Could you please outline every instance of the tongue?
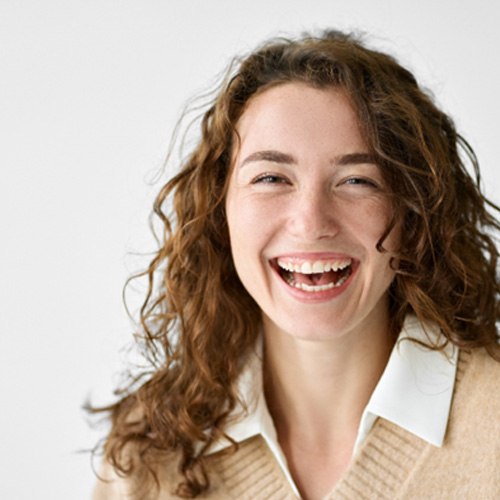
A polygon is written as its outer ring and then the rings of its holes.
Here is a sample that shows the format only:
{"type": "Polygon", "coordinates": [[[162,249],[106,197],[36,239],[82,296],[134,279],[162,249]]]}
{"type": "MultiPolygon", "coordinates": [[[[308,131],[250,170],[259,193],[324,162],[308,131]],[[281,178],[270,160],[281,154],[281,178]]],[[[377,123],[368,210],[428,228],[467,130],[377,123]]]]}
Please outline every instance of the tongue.
{"type": "Polygon", "coordinates": [[[293,273],[293,276],[296,283],[306,284],[311,285],[323,285],[335,282],[339,279],[341,272],[330,271],[328,272],[322,273],[304,274],[296,272],[293,273]]]}

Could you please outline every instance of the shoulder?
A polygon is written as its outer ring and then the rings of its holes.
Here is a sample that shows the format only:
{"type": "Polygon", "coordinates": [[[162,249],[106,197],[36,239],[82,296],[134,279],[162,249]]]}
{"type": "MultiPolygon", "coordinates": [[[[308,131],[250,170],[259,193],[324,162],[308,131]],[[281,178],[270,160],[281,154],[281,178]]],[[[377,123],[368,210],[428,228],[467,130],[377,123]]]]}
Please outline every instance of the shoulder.
{"type": "Polygon", "coordinates": [[[461,350],[458,361],[455,388],[450,417],[450,427],[455,429],[462,435],[475,436],[478,440],[484,433],[485,441],[491,443],[500,440],[500,432],[495,435],[493,427],[498,426],[500,411],[500,362],[494,359],[482,347],[468,351],[461,350]]]}
{"type": "Polygon", "coordinates": [[[422,454],[411,475],[400,494],[393,498],[500,498],[500,486],[497,479],[500,453],[500,370],[500,362],[496,361],[482,348],[460,351],[457,367],[455,387],[445,440],[442,446],[438,447],[430,444],[422,445],[422,454]]]}
{"type": "Polygon", "coordinates": [[[109,461],[105,459],[102,463],[99,471],[97,475],[97,481],[93,489],[92,500],[111,500],[123,498],[126,498],[127,494],[127,484],[126,480],[118,475],[109,461]]]}
{"type": "Polygon", "coordinates": [[[176,453],[155,452],[142,453],[136,445],[128,445],[126,451],[122,455],[122,464],[127,472],[123,473],[115,468],[109,459],[103,458],[97,477],[93,493],[92,500],[120,500],[126,498],[132,500],[145,500],[178,498],[174,493],[180,481],[181,477],[178,471],[179,457],[176,453]]]}
{"type": "Polygon", "coordinates": [[[460,353],[457,366],[457,387],[456,391],[468,392],[474,389],[474,397],[486,397],[490,400],[492,398],[500,401],[500,393],[498,390],[498,385],[500,381],[500,361],[495,360],[484,348],[479,348],[470,350],[461,350],[460,353]]]}

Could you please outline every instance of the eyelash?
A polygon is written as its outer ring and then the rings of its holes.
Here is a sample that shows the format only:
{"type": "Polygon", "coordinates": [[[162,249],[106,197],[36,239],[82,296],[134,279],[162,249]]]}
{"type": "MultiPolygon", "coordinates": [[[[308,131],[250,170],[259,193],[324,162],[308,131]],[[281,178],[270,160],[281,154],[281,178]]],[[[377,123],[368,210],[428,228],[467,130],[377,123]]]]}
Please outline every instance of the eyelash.
{"type": "MultiPolygon", "coordinates": [[[[284,177],[277,174],[266,173],[259,176],[252,180],[252,184],[264,183],[265,184],[289,184],[290,182],[284,177]]],[[[364,178],[360,177],[351,177],[341,182],[341,184],[354,185],[359,185],[369,187],[377,188],[378,186],[375,182],[369,179],[364,178]]]]}
{"type": "Polygon", "coordinates": [[[345,180],[343,183],[351,185],[365,185],[368,187],[372,187],[377,188],[378,186],[375,182],[369,179],[364,178],[360,177],[353,177],[345,180]]]}
{"type": "Polygon", "coordinates": [[[259,176],[252,180],[252,184],[263,183],[274,184],[283,183],[287,183],[288,185],[289,181],[286,178],[276,174],[266,173],[259,176]]]}

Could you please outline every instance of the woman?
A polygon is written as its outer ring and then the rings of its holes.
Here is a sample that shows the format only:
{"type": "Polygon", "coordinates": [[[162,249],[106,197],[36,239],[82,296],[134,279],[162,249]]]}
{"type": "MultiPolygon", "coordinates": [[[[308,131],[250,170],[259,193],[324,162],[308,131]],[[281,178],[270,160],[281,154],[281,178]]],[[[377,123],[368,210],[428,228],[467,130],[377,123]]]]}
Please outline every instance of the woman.
{"type": "Polygon", "coordinates": [[[143,343],[153,369],[120,394],[120,400],[108,408],[113,425],[104,446],[105,460],[94,498],[310,498],[495,498],[500,495],[499,462],[500,356],[496,323],[498,316],[497,250],[490,235],[500,227],[487,208],[497,209],[480,193],[478,166],[473,151],[448,118],[419,87],[413,75],[389,56],[369,49],[353,36],[331,31],[318,37],[270,41],[244,59],[203,117],[201,140],[179,173],[162,188],[154,207],[165,228],[161,247],[148,269],[149,289],[141,314],[143,343]],[[167,199],[173,202],[174,214],[168,217],[163,210],[167,199]],[[466,163],[473,168],[475,179],[466,171],[466,163]]]}

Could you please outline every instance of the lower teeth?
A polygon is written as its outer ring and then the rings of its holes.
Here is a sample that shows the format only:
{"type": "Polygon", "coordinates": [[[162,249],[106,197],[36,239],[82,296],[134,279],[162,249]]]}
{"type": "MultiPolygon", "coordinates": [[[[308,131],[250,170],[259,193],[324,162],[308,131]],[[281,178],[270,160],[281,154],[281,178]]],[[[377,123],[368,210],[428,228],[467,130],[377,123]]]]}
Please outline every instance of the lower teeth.
{"type": "Polygon", "coordinates": [[[292,281],[294,280],[289,281],[289,285],[307,292],[316,292],[328,290],[337,287],[341,286],[347,280],[348,276],[342,276],[337,282],[333,282],[323,285],[310,285],[303,283],[299,283],[292,281]]]}

